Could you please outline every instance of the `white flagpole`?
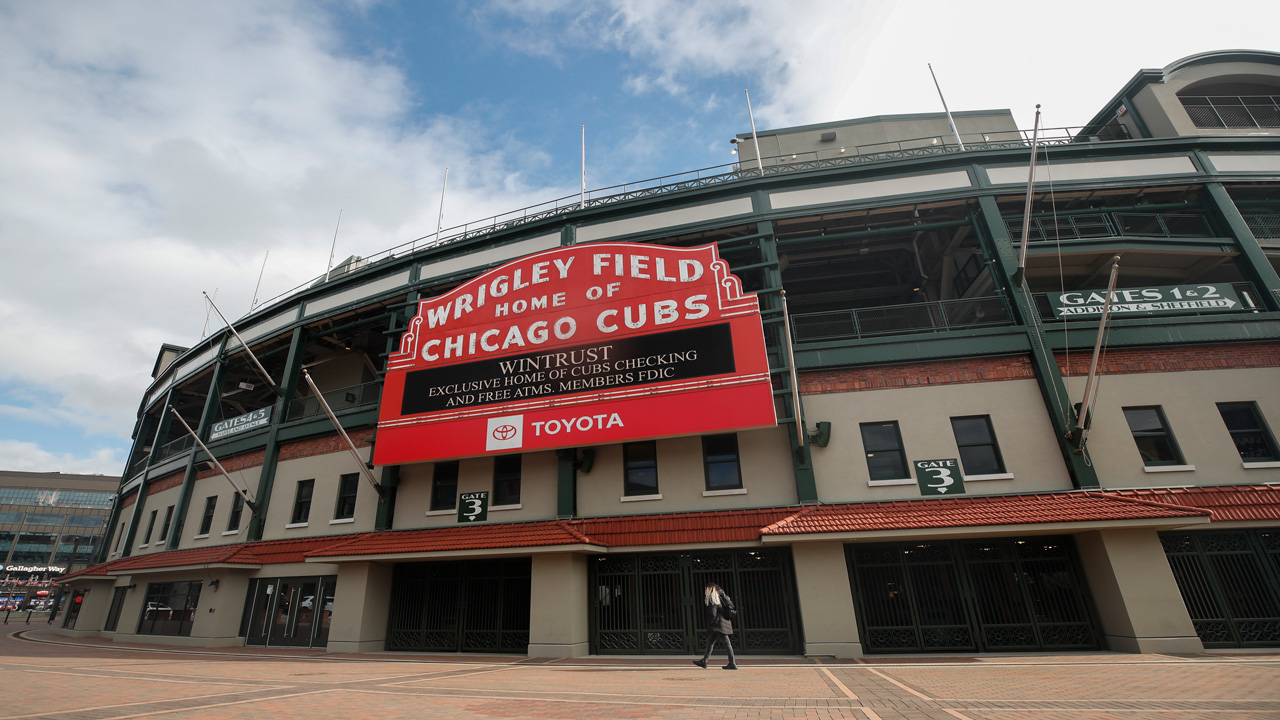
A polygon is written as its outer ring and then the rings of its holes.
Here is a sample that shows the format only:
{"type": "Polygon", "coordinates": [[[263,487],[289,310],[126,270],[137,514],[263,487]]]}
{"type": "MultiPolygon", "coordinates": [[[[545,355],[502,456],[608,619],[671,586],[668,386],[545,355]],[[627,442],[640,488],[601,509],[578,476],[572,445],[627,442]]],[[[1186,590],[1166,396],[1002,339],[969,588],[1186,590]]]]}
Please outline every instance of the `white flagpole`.
{"type": "Polygon", "coordinates": [[[748,108],[754,146],[757,157],[758,167],[763,177],[764,171],[760,148],[758,140],[754,118],[749,96],[749,90],[744,89],[748,108]]]}
{"type": "MultiPolygon", "coordinates": [[[[201,338],[207,337],[209,321],[212,311],[211,305],[206,308],[206,321],[203,328],[201,338]]],[[[219,290],[216,286],[213,297],[216,299],[219,290]]],[[[206,293],[206,300],[208,297],[206,293]]]]}
{"type": "Polygon", "coordinates": [[[1033,138],[1025,203],[1020,245],[1019,264],[1018,272],[1020,276],[1024,274],[1029,233],[1038,144],[1038,131],[1040,120],[1040,104],[1037,103],[1035,121],[1033,131],[1033,138]]]}
{"type": "Polygon", "coordinates": [[[440,234],[442,230],[443,216],[443,211],[445,196],[447,189],[447,181],[449,169],[446,165],[443,182],[438,217],[437,229],[436,231],[434,241],[438,243],[440,234]]]}
{"type": "Polygon", "coordinates": [[[250,313],[255,309],[258,302],[258,296],[262,279],[269,254],[269,249],[266,253],[255,289],[254,295],[251,304],[250,313]]]}
{"type": "Polygon", "coordinates": [[[1088,428],[1086,426],[1093,388],[1095,381],[1102,343],[1109,320],[1112,298],[1118,275],[1120,256],[1116,254],[1112,261],[1112,265],[1099,327],[1080,411],[1077,422],[1081,429],[1080,447],[1083,447],[1088,428]]]}
{"type": "Polygon", "coordinates": [[[336,243],[342,215],[342,210],[340,210],[339,218],[335,227],[335,232],[325,275],[324,281],[327,282],[329,280],[336,247],[336,243]]]}
{"type": "Polygon", "coordinates": [[[304,369],[302,374],[322,408],[331,421],[346,444],[349,451],[356,460],[358,465],[367,481],[372,485],[379,496],[383,496],[383,489],[373,476],[371,471],[360,457],[356,448],[350,438],[314,382],[308,371],[304,369]]]}
{"type": "Polygon", "coordinates": [[[257,509],[256,503],[247,495],[247,491],[241,489],[231,478],[229,474],[214,455],[200,439],[194,431],[171,404],[168,408],[192,437],[201,450],[205,452],[213,463],[224,477],[230,483],[237,494],[241,496],[245,503],[256,513],[257,509]]]}
{"type": "Polygon", "coordinates": [[[930,64],[927,64],[941,100],[951,128],[961,151],[965,151],[965,147],[961,139],[956,125],[948,107],[938,82],[930,64]]]}
{"type": "MultiPolygon", "coordinates": [[[[230,331],[240,343],[242,348],[246,351],[256,367],[272,388],[279,392],[279,389],[275,383],[247,344],[213,302],[210,298],[209,303],[218,314],[230,331]]],[[[209,294],[203,293],[207,299],[209,294]]]]}
{"type": "Polygon", "coordinates": [[[580,209],[585,209],[586,174],[586,161],[585,138],[585,125],[582,125],[581,160],[581,182],[580,209]]]}

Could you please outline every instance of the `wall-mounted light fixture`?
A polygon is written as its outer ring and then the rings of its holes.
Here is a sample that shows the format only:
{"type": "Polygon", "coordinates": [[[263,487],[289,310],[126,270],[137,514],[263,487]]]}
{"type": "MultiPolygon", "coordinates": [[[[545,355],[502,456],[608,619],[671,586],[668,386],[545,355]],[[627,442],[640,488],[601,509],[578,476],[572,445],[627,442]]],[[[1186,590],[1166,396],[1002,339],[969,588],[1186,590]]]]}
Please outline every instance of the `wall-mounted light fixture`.
{"type": "Polygon", "coordinates": [[[210,581],[209,586],[212,590],[216,591],[220,584],[220,579],[214,579],[210,581]]]}

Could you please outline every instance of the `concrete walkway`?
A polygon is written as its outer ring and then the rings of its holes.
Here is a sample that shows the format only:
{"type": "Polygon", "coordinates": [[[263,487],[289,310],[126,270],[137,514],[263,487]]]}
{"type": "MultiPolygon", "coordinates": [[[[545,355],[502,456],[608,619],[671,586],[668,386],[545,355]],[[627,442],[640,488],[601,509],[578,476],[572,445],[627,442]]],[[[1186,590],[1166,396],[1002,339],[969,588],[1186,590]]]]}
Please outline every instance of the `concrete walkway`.
{"type": "Polygon", "coordinates": [[[816,718],[978,720],[1188,719],[1273,720],[1280,717],[1280,650],[1257,653],[1211,653],[1179,656],[1102,653],[1015,655],[881,657],[850,663],[804,658],[744,659],[738,672],[694,667],[688,658],[593,658],[552,660],[505,656],[400,654],[335,655],[313,650],[239,648],[199,650],[65,638],[46,628],[8,629],[0,637],[0,719],[115,720],[142,718],[233,720],[347,718],[383,720],[445,718],[461,720],[502,718],[753,719],[816,718]]]}

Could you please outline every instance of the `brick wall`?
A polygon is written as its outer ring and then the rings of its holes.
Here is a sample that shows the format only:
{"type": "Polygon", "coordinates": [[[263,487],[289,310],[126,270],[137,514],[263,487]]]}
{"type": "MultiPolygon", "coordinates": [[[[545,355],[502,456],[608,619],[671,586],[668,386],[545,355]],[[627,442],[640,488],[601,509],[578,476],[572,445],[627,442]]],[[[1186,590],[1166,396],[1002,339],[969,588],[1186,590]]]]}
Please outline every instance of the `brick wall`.
{"type": "MultiPolygon", "coordinates": [[[[1239,345],[1185,346],[1107,350],[1099,362],[1099,374],[1124,374],[1280,367],[1280,343],[1239,345]]],[[[1091,350],[1071,353],[1069,368],[1065,354],[1055,354],[1061,372],[1075,376],[1087,375],[1092,355],[1091,350]]]]}
{"type": "Polygon", "coordinates": [[[182,483],[185,471],[179,471],[150,482],[147,487],[147,497],[169,489],[180,486],[182,483]]]}
{"type": "Polygon", "coordinates": [[[1030,379],[1035,377],[1029,356],[1007,356],[1003,357],[971,358],[875,367],[854,368],[802,373],[798,378],[802,394],[824,394],[951,384],[1030,379]]]}
{"type": "Polygon", "coordinates": [[[122,499],[120,503],[120,507],[122,510],[130,506],[136,502],[138,495],[137,491],[135,489],[122,499]]]}
{"type": "MultiPolygon", "coordinates": [[[[239,455],[217,458],[228,473],[260,466],[265,463],[265,450],[258,450],[239,455]]],[[[218,468],[214,468],[198,471],[197,476],[198,480],[220,475],[218,468]]]]}
{"type": "MultiPolygon", "coordinates": [[[[348,447],[339,435],[335,434],[329,436],[292,442],[281,446],[278,459],[282,461],[302,458],[342,451],[348,447]]],[[[373,428],[349,433],[352,442],[358,448],[371,446],[374,433],[373,428]]]]}

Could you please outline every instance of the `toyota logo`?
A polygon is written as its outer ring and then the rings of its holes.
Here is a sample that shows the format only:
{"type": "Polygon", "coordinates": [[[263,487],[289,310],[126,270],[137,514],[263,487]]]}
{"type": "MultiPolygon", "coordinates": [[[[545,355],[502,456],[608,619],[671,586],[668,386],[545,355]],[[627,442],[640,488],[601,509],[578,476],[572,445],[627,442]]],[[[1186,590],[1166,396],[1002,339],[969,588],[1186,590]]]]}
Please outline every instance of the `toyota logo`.
{"type": "Polygon", "coordinates": [[[508,440],[514,437],[518,432],[516,427],[507,423],[506,425],[496,426],[492,432],[492,437],[497,440],[508,440]]]}

